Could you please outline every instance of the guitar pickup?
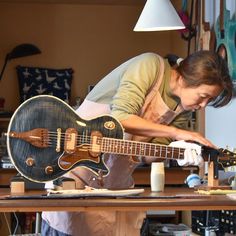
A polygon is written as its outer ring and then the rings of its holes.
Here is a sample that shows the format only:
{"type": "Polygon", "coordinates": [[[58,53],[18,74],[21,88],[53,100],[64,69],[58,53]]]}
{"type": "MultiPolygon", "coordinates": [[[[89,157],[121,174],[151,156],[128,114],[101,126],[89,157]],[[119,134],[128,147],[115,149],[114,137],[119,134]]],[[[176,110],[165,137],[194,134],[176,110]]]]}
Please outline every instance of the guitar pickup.
{"type": "Polygon", "coordinates": [[[76,151],[77,141],[78,134],[76,129],[72,128],[68,128],[65,133],[64,147],[64,151],[70,154],[75,152],[76,151]]]}

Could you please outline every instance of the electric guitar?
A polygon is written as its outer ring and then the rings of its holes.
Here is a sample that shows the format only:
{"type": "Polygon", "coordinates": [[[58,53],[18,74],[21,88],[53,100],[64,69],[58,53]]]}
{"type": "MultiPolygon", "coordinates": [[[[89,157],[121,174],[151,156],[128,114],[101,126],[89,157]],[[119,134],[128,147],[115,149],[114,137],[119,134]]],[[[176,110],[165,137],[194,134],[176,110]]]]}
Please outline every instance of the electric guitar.
{"type": "MultiPolygon", "coordinates": [[[[101,172],[105,175],[109,174],[109,170],[103,160],[102,153],[108,153],[128,155],[134,157],[142,156],[166,159],[183,159],[185,149],[149,143],[123,140],[124,131],[120,123],[116,119],[109,115],[100,116],[90,120],[85,120],[78,116],[74,110],[67,104],[61,100],[55,97],[47,95],[40,95],[29,99],[22,103],[14,113],[10,121],[7,133],[7,147],[10,158],[16,169],[25,177],[36,182],[44,182],[57,179],[69,171],[77,166],[83,166],[90,169],[96,173],[101,172]]],[[[205,153],[209,156],[209,152],[205,153]]],[[[236,159],[232,159],[236,163],[236,159]]]]}

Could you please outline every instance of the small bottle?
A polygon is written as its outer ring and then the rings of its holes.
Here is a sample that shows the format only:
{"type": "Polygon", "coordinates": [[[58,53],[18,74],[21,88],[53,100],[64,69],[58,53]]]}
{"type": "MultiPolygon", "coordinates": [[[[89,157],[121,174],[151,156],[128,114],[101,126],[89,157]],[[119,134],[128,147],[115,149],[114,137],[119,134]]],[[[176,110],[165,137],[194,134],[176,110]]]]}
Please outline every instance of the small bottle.
{"type": "Polygon", "coordinates": [[[157,192],[161,192],[164,191],[165,178],[164,163],[162,162],[153,162],[151,165],[151,173],[150,177],[151,181],[151,191],[157,192]]]}

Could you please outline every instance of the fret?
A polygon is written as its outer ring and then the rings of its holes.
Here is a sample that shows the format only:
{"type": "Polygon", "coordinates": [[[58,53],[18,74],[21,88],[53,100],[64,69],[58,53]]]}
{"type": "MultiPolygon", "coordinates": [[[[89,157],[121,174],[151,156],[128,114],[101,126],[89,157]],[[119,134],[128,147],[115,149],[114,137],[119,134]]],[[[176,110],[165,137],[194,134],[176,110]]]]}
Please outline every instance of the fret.
{"type": "Polygon", "coordinates": [[[107,138],[107,142],[106,149],[105,148],[106,152],[110,152],[109,151],[111,152],[110,148],[111,144],[111,141],[113,140],[108,140],[107,138]]]}
{"type": "Polygon", "coordinates": [[[142,154],[142,143],[139,143],[138,148],[138,155],[141,156],[142,154]]]}
{"type": "Polygon", "coordinates": [[[131,143],[131,154],[134,155],[135,155],[135,147],[136,143],[132,142],[134,143],[131,143]]]}
{"type": "Polygon", "coordinates": [[[145,145],[145,156],[149,156],[149,151],[148,146],[149,146],[146,142],[145,145]]]}
{"type": "Polygon", "coordinates": [[[118,153],[119,153],[119,140],[120,139],[116,140],[115,145],[115,152],[118,153]]]}
{"type": "Polygon", "coordinates": [[[139,155],[142,156],[143,155],[142,150],[143,152],[143,148],[142,143],[139,143],[139,155]]]}
{"type": "Polygon", "coordinates": [[[131,143],[127,141],[126,144],[126,153],[129,153],[130,144],[131,143]]]}
{"type": "Polygon", "coordinates": [[[148,151],[148,147],[147,149],[148,143],[145,143],[145,156],[149,156],[148,151]]]}
{"type": "Polygon", "coordinates": [[[134,154],[137,155],[137,149],[138,143],[136,143],[134,151],[134,154]]]}
{"type": "Polygon", "coordinates": [[[119,140],[118,145],[118,147],[119,153],[123,154],[122,153],[122,148],[123,144],[122,140],[119,140]]]}
{"type": "Polygon", "coordinates": [[[184,149],[180,148],[182,151],[181,153],[180,151],[180,159],[183,159],[184,157],[184,149]]]}
{"type": "Polygon", "coordinates": [[[110,142],[111,144],[111,140],[107,139],[106,138],[107,142],[105,147],[106,149],[105,148],[106,152],[109,152],[110,151],[109,147],[111,146],[110,142]]]}
{"type": "Polygon", "coordinates": [[[144,143],[141,143],[140,146],[140,154],[143,155],[143,149],[144,151],[143,144],[144,143]]]}
{"type": "Polygon", "coordinates": [[[129,145],[129,152],[127,153],[132,154],[132,145],[129,145]]]}
{"type": "Polygon", "coordinates": [[[115,139],[111,148],[113,153],[117,153],[119,151],[117,149],[118,145],[118,141],[119,140],[115,139]]]}
{"type": "Polygon", "coordinates": [[[125,154],[125,146],[126,142],[125,141],[123,145],[121,141],[122,146],[121,144],[121,151],[120,149],[121,154],[125,154]]]}
{"type": "Polygon", "coordinates": [[[154,156],[158,157],[160,155],[159,150],[159,148],[156,144],[155,146],[155,151],[154,156]]]}
{"type": "Polygon", "coordinates": [[[142,143],[142,152],[141,152],[144,157],[145,155],[145,143],[142,143]]]}
{"type": "Polygon", "coordinates": [[[131,154],[132,152],[132,143],[130,141],[128,144],[129,149],[128,147],[128,153],[131,154]]]}
{"type": "Polygon", "coordinates": [[[162,157],[162,146],[160,146],[160,153],[159,157],[162,157]]]}
{"type": "Polygon", "coordinates": [[[126,147],[126,153],[130,153],[130,142],[125,143],[127,144],[126,147]]]}
{"type": "Polygon", "coordinates": [[[146,143],[143,143],[143,155],[146,156],[146,143]]]}
{"type": "Polygon", "coordinates": [[[101,151],[104,152],[106,151],[104,150],[107,145],[107,141],[109,140],[105,139],[102,139],[101,146],[101,148],[102,146],[101,151]]]}
{"type": "Polygon", "coordinates": [[[132,146],[132,155],[135,155],[135,151],[136,149],[137,143],[133,143],[132,146]]]}
{"type": "Polygon", "coordinates": [[[110,146],[111,147],[112,140],[107,139],[106,151],[109,152],[110,151],[111,152],[110,146]]]}
{"type": "Polygon", "coordinates": [[[152,157],[153,155],[153,144],[149,143],[149,156],[152,157]]]}
{"type": "Polygon", "coordinates": [[[166,147],[165,159],[167,159],[168,155],[168,147],[166,146],[166,147]]]}
{"type": "Polygon", "coordinates": [[[148,145],[149,153],[149,157],[152,157],[153,156],[152,151],[152,144],[150,142],[148,145]]]}
{"type": "Polygon", "coordinates": [[[111,144],[110,149],[113,154],[115,152],[116,140],[116,139],[112,141],[111,144]]]}
{"type": "Polygon", "coordinates": [[[123,154],[127,153],[128,151],[128,142],[125,141],[123,150],[123,154]]]}
{"type": "Polygon", "coordinates": [[[172,159],[174,159],[174,148],[172,148],[171,160],[172,159]]]}
{"type": "Polygon", "coordinates": [[[145,156],[146,145],[147,144],[143,143],[143,155],[145,156]]]}
{"type": "Polygon", "coordinates": [[[151,148],[150,155],[151,157],[155,157],[156,156],[155,153],[155,146],[157,145],[153,144],[150,144],[151,148]]]}
{"type": "Polygon", "coordinates": [[[120,150],[121,144],[121,140],[118,140],[117,143],[117,147],[116,145],[117,150],[116,150],[119,154],[121,152],[121,148],[120,150]]]}
{"type": "Polygon", "coordinates": [[[148,148],[148,152],[149,152],[148,156],[151,156],[151,145],[149,144],[147,144],[148,148]]]}
{"type": "Polygon", "coordinates": [[[120,153],[120,140],[117,140],[116,145],[116,152],[119,153],[120,153]]]}
{"type": "Polygon", "coordinates": [[[104,149],[103,147],[106,146],[106,139],[102,139],[101,142],[102,151],[101,149],[102,152],[104,149]]]}
{"type": "Polygon", "coordinates": [[[136,145],[135,155],[138,156],[140,155],[140,144],[138,142],[136,145]]]}
{"type": "Polygon", "coordinates": [[[120,140],[119,143],[119,152],[122,154],[124,154],[124,148],[125,142],[122,140],[120,140]]]}
{"type": "Polygon", "coordinates": [[[178,159],[183,159],[184,156],[184,149],[180,148],[179,149],[178,159]],[[181,152],[182,150],[183,152],[181,152]]]}
{"type": "Polygon", "coordinates": [[[111,139],[108,143],[107,147],[105,148],[107,148],[107,152],[111,152],[112,154],[113,150],[112,148],[113,146],[113,142],[111,139]]]}

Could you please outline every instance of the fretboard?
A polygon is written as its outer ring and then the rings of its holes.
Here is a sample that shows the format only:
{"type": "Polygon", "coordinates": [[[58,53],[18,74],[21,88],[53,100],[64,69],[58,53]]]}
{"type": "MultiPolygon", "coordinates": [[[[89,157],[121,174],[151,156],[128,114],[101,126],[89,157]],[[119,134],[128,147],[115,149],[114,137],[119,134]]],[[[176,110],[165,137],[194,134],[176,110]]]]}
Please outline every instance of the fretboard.
{"type": "Polygon", "coordinates": [[[156,144],[143,142],[139,142],[126,140],[109,138],[103,137],[105,138],[102,138],[101,148],[101,152],[105,153],[124,154],[124,155],[139,156],[154,157],[166,159],[183,159],[184,157],[184,153],[185,149],[183,148],[179,148],[156,144]]]}

